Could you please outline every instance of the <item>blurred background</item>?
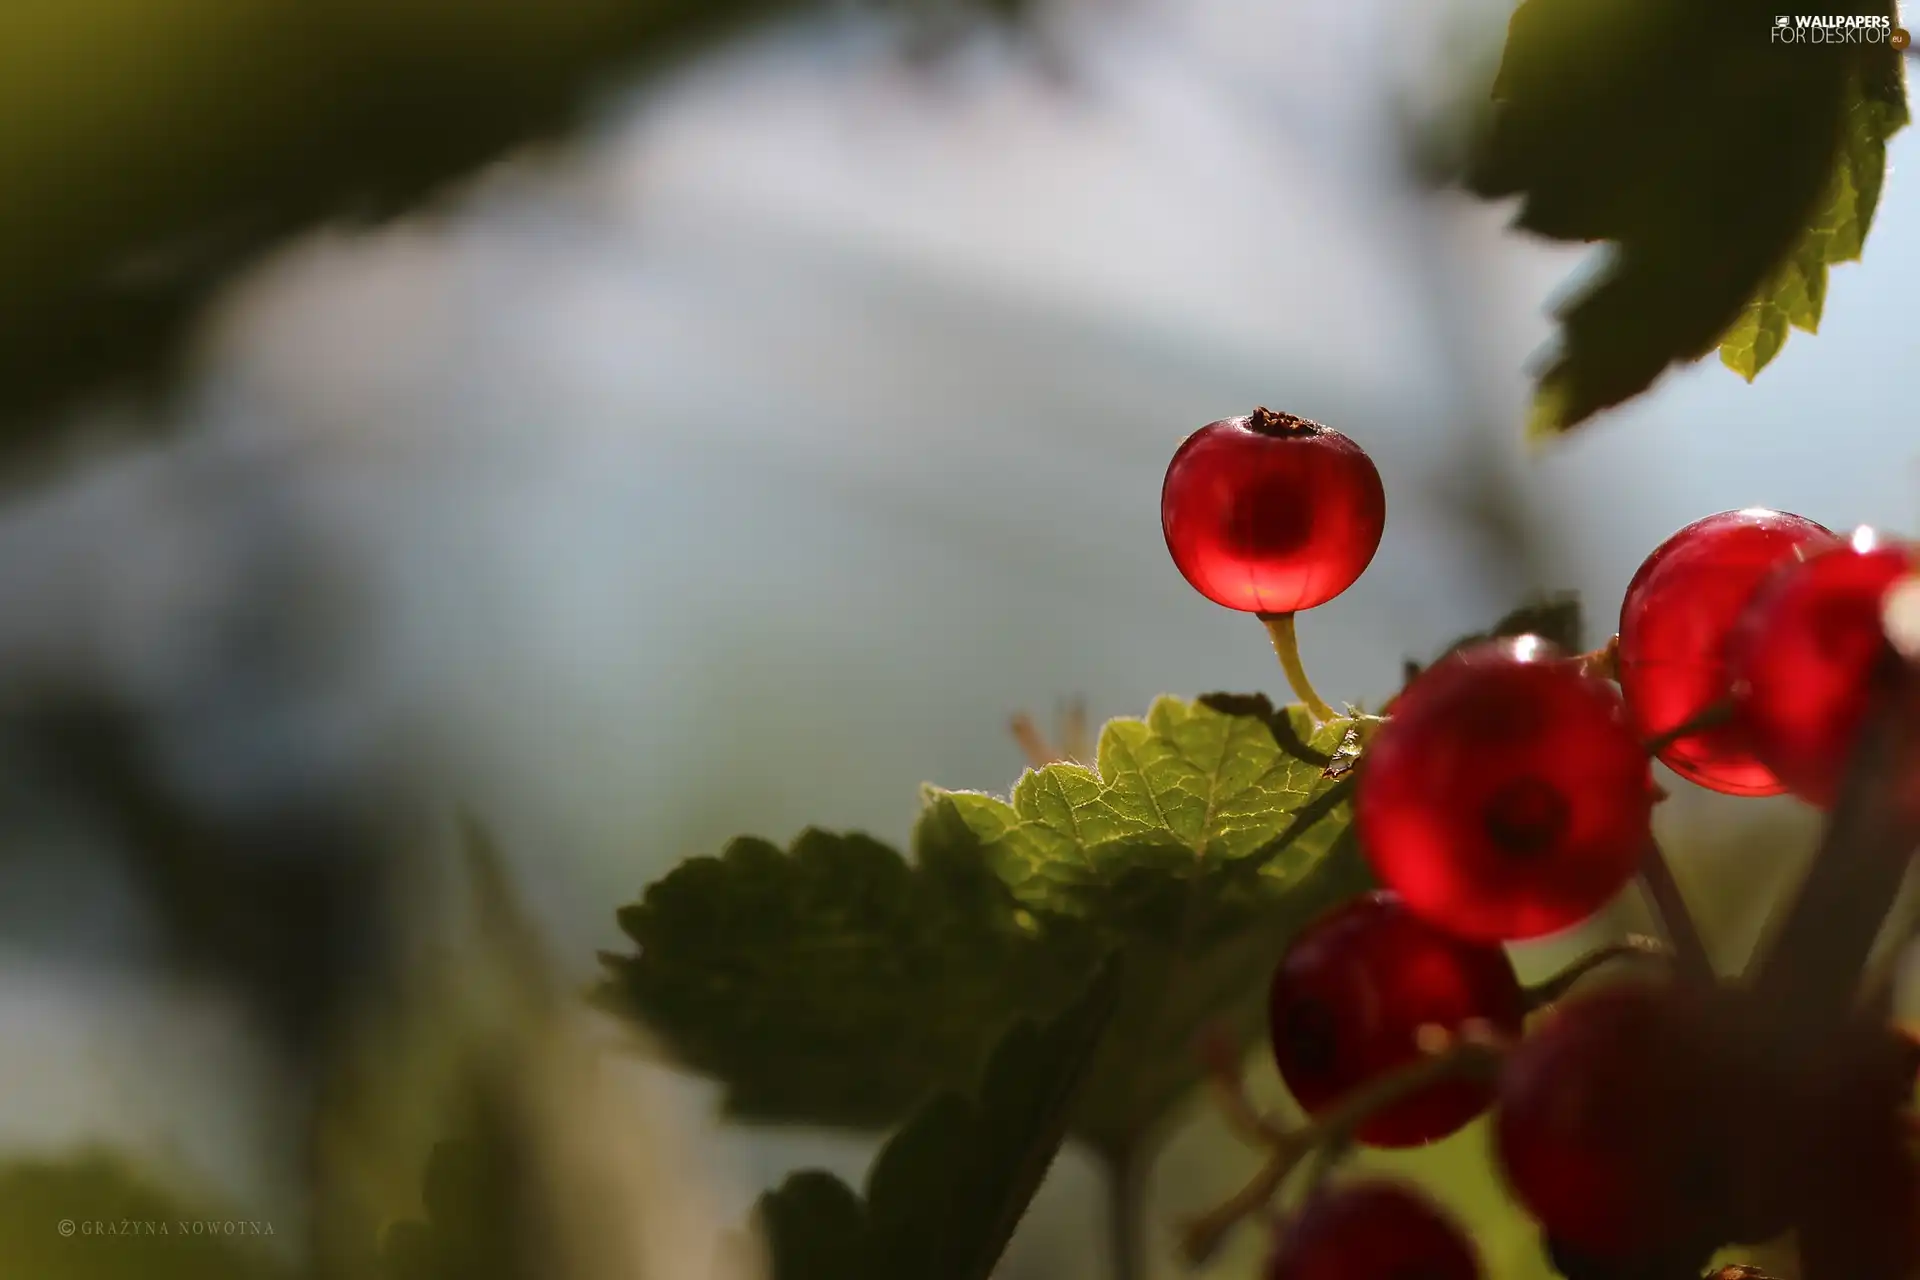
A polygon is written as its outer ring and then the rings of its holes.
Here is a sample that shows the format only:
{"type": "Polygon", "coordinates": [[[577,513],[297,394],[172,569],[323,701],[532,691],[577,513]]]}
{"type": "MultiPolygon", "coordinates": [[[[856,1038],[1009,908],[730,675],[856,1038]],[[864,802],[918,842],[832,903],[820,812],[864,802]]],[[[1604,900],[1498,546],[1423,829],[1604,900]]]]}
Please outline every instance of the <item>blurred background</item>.
{"type": "MultiPolygon", "coordinates": [[[[1508,234],[1509,210],[1422,188],[1413,163],[1435,121],[1486,86],[1508,15],[1501,3],[1037,0],[1012,18],[947,7],[778,6],[716,40],[689,23],[603,50],[581,3],[576,127],[516,146],[424,206],[320,210],[313,227],[269,207],[189,334],[170,394],[61,378],[67,346],[10,365],[35,447],[19,452],[0,513],[0,783],[7,858],[0,860],[0,1144],[22,1161],[108,1144],[155,1177],[286,1225],[298,1221],[300,1175],[274,1055],[299,1053],[337,975],[385,952],[386,922],[348,906],[393,843],[446,853],[463,812],[488,824],[564,981],[583,981],[620,937],[612,913],[677,861],[749,832],[783,842],[809,824],[905,840],[921,781],[1002,791],[1023,767],[1006,718],[1084,696],[1097,718],[1140,713],[1160,691],[1281,690],[1270,650],[1253,622],[1195,597],[1166,558],[1155,511],[1165,461],[1188,431],[1263,403],[1326,421],[1365,444],[1387,482],[1390,524],[1371,572],[1301,626],[1306,662],[1330,698],[1376,703],[1397,687],[1403,658],[1427,656],[1539,590],[1579,590],[1597,644],[1642,556],[1682,523],[1731,506],[1778,505],[1827,523],[1913,529],[1920,498],[1910,377],[1920,358],[1920,134],[1901,132],[1864,264],[1834,271],[1820,336],[1797,335],[1753,387],[1713,363],[1671,374],[1649,395],[1549,449],[1522,446],[1527,360],[1551,335],[1547,308],[1587,255],[1508,234]],[[312,937],[177,935],[211,878],[313,908],[312,937]],[[205,974],[236,958],[252,974],[290,964],[314,1008],[269,1006],[205,974]],[[182,832],[229,852],[157,875],[125,856],[131,841],[182,832]]],[[[249,90],[301,55],[273,32],[261,68],[231,5],[203,4],[161,40],[124,5],[22,6],[11,50],[0,161],[59,146],[52,186],[173,177],[222,160],[190,112],[155,117],[146,136],[101,133],[153,81],[184,76],[219,121],[248,124],[249,90]]],[[[1737,963],[1814,833],[1795,805],[1678,794],[1661,818],[1716,951],[1737,963]]],[[[858,1181],[870,1143],[721,1127],[704,1084],[635,1068],[628,1082],[717,1233],[790,1168],[822,1163],[858,1181]]],[[[1103,1277],[1096,1175],[1069,1150],[1001,1270],[1004,1277],[1103,1277]]],[[[1548,1276],[1529,1231],[1500,1201],[1475,1129],[1401,1161],[1478,1224],[1493,1276],[1548,1276]]],[[[1157,1274],[1174,1275],[1163,1225],[1235,1188],[1256,1163],[1196,1107],[1154,1175],[1157,1274]]],[[[58,208],[11,188],[2,262],[30,262],[72,230],[58,208]]],[[[408,139],[449,107],[426,91],[383,104],[408,139]]],[[[1563,938],[1520,954],[1538,972],[1585,944],[1563,938]]],[[[338,135],[379,151],[381,116],[338,135]]],[[[1244,1239],[1216,1274],[1248,1274],[1244,1239]]],[[[423,2],[423,32],[455,22],[423,2]]]]}

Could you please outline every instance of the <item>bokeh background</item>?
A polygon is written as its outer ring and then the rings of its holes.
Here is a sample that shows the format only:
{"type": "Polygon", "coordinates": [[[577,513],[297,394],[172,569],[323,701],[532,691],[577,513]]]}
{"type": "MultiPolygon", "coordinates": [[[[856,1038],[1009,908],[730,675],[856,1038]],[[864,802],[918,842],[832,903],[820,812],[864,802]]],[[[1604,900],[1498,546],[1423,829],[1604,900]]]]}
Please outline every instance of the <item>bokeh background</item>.
{"type": "MultiPolygon", "coordinates": [[[[175,793],[228,827],[342,807],[448,845],[461,811],[486,821],[568,979],[620,941],[612,912],[677,861],[749,832],[784,841],[809,824],[904,839],[922,781],[1002,791],[1023,767],[1006,717],[1083,696],[1097,717],[1138,713],[1160,691],[1281,690],[1270,650],[1254,624],[1192,595],[1164,555],[1155,508],[1166,458],[1189,430],[1264,403],[1333,423],[1373,453],[1391,498],[1386,541],[1364,580],[1301,624],[1306,662],[1330,697],[1377,703],[1402,670],[1539,590],[1580,591],[1598,642],[1640,557],[1702,513],[1755,504],[1911,532],[1920,503],[1912,370],[1920,366],[1920,132],[1900,133],[1864,264],[1835,270],[1819,336],[1798,335],[1752,387],[1713,363],[1672,373],[1651,394],[1547,449],[1522,446],[1527,360],[1552,334],[1547,308],[1589,255],[1507,233],[1508,210],[1420,186],[1411,160],[1452,105],[1484,88],[1507,16],[1500,3],[1052,0],[1012,24],[847,5],[785,13],[665,62],[609,63],[579,129],[508,155],[426,206],[374,225],[325,222],[269,253],[216,295],[171,397],[69,400],[43,412],[62,444],[15,471],[0,511],[0,677],[10,704],[52,686],[110,695],[175,793]]],[[[49,787],[30,752],[9,748],[0,883],[0,1145],[25,1158],[106,1142],[160,1175],[291,1221],[293,1193],[256,1010],[178,970],[149,885],[113,852],[126,835],[49,787]]],[[[1661,818],[1716,951],[1737,963],[1814,833],[1795,805],[1677,794],[1661,818]]],[[[858,1180],[872,1145],[835,1136],[726,1129],[700,1083],[639,1072],[724,1224],[792,1167],[822,1163],[858,1180]]],[[[1104,1276],[1096,1176],[1069,1150],[1002,1268],[1006,1278],[1104,1276]]],[[[1473,1220],[1499,1280],[1549,1275],[1482,1162],[1479,1128],[1400,1161],[1473,1220]]],[[[1233,1188],[1255,1163],[1196,1107],[1154,1175],[1154,1231],[1233,1188]]],[[[1542,972],[1588,939],[1524,948],[1521,964],[1542,972]]],[[[1255,1243],[1244,1239],[1216,1273],[1248,1275],[1255,1243]]],[[[165,163],[150,156],[85,155],[87,164],[165,163]]],[[[1640,919],[1629,899],[1597,931],[1640,919]]]]}

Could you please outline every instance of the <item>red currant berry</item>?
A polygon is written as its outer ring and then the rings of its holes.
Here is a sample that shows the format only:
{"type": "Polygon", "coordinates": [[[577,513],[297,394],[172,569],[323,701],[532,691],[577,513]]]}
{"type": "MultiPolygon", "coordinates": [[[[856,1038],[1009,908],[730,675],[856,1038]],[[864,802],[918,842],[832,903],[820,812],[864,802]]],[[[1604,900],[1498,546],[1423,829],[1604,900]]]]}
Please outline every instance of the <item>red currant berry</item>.
{"type": "Polygon", "coordinates": [[[1920,1178],[1900,1125],[1889,1116],[1871,1143],[1850,1148],[1848,1163],[1824,1165],[1829,1175],[1828,1193],[1819,1204],[1804,1211],[1798,1230],[1802,1280],[1859,1280],[1871,1276],[1910,1277],[1920,1266],[1920,1178]]]}
{"type": "Polygon", "coordinates": [[[1393,1182],[1372,1180],[1337,1188],[1309,1202],[1296,1218],[1284,1225],[1266,1270],[1267,1280],[1476,1280],[1482,1273],[1476,1250],[1461,1230],[1444,1212],[1415,1190],[1393,1182]]]}
{"type": "Polygon", "coordinates": [[[1649,762],[1627,719],[1616,686],[1581,671],[1536,636],[1484,642],[1455,653],[1421,673],[1402,693],[1359,763],[1355,817],[1361,846],[1383,883],[1400,895],[1409,909],[1458,936],[1483,942],[1528,939],[1565,929],[1595,912],[1633,877],[1648,847],[1653,796],[1649,762]]]}
{"type": "MultiPolygon", "coordinates": [[[[1727,641],[1750,598],[1768,574],[1783,564],[1841,544],[1841,539],[1826,528],[1797,515],[1759,508],[1718,513],[1691,523],[1667,539],[1645,560],[1627,588],[1619,623],[1618,675],[1625,701],[1642,738],[1662,737],[1730,696],[1732,678],[1727,665],[1727,641]]],[[[1716,791],[1745,796],[1774,795],[1786,788],[1751,754],[1737,725],[1730,724],[1678,739],[1660,753],[1660,759],[1685,778],[1716,791]]]]}
{"type": "Polygon", "coordinates": [[[1216,421],[1195,432],[1177,450],[1167,470],[1162,493],[1162,528],[1175,565],[1197,591],[1223,606],[1248,612],[1291,613],[1323,604],[1348,588],[1368,566],[1380,543],[1385,523],[1385,494],[1379,474],[1369,456],[1348,437],[1318,423],[1261,408],[1246,417],[1216,421]]]}
{"type": "MultiPolygon", "coordinates": [[[[1509,1037],[1519,1037],[1525,1013],[1525,998],[1508,956],[1500,947],[1461,941],[1412,914],[1390,893],[1372,893],[1335,908],[1299,934],[1275,973],[1270,992],[1270,1028],[1276,1063],[1295,1100],[1312,1115],[1322,1112],[1356,1087],[1421,1057],[1417,1036],[1422,1026],[1435,1025],[1452,1032],[1475,1018],[1509,1037]]],[[[1491,1083],[1463,1080],[1440,1083],[1374,1115],[1356,1131],[1360,1142],[1379,1147],[1404,1147],[1437,1140],[1458,1130],[1485,1110],[1494,1097],[1491,1083]]]]}
{"type": "Polygon", "coordinates": [[[1920,1266],[1920,1179],[1909,1145],[1909,1118],[1920,1057],[1911,1038],[1883,1026],[1855,1025],[1825,1041],[1795,1106],[1783,1116],[1797,1141],[1792,1187],[1805,1280],[1850,1280],[1854,1277],[1911,1276],[1920,1266]]]}
{"type": "Polygon", "coordinates": [[[1831,807],[1870,702],[1876,676],[1894,655],[1883,625],[1882,601],[1892,586],[1920,568],[1913,549],[1862,528],[1847,543],[1777,570],[1757,591],[1733,633],[1729,650],[1737,718],[1753,751],[1792,792],[1821,807],[1831,807]]]}
{"type": "Polygon", "coordinates": [[[1674,989],[1637,983],[1613,987],[1569,1004],[1515,1051],[1502,1073],[1495,1113],[1495,1150],[1514,1195],[1553,1238],[1582,1253],[1603,1259],[1651,1255],[1688,1243],[1701,1226],[1703,1202],[1715,1203],[1724,1185],[1718,1145],[1720,1134],[1691,1035],[1698,1011],[1674,989]]]}
{"type": "MultiPolygon", "coordinates": [[[[1712,1247],[1677,1247],[1654,1257],[1613,1258],[1588,1256],[1549,1236],[1542,1243],[1554,1270],[1565,1280],[1693,1280],[1704,1271],[1714,1251],[1712,1247]]],[[[1716,1273],[1712,1280],[1734,1280],[1733,1276],[1716,1273]]]]}

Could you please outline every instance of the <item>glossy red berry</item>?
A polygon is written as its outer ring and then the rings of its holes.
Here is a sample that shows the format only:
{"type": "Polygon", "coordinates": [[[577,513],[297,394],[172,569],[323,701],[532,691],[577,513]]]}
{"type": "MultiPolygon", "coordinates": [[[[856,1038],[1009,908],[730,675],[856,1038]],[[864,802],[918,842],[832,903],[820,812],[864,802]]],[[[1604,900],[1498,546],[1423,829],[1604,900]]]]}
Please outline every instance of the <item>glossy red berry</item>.
{"type": "Polygon", "coordinates": [[[1460,937],[1487,942],[1533,938],[1567,928],[1595,912],[1633,877],[1649,844],[1652,795],[1650,767],[1613,684],[1586,674],[1535,636],[1486,642],[1455,653],[1424,671],[1402,692],[1362,759],[1357,780],[1356,819],[1360,845],[1385,886],[1399,894],[1409,909],[1460,937]]]}
{"type": "Polygon", "coordinates": [[[1310,1202],[1294,1219],[1283,1226],[1265,1272],[1266,1280],[1476,1280],[1482,1273],[1476,1249],[1450,1217],[1415,1190],[1394,1182],[1373,1180],[1336,1188],[1310,1202]]]}
{"type": "Polygon", "coordinates": [[[1347,589],[1367,567],[1380,544],[1385,522],[1385,490],[1372,460],[1353,440],[1321,424],[1262,408],[1249,416],[1213,422],[1191,435],[1176,452],[1166,472],[1162,496],[1163,531],[1175,565],[1197,591],[1223,606],[1248,612],[1289,613],[1321,605],[1347,589]]]}
{"type": "Polygon", "coordinates": [[[1718,1200],[1724,1180],[1718,1143],[1721,1133],[1692,1036],[1696,1011],[1674,988],[1637,984],[1618,986],[1571,1002],[1517,1048],[1501,1074],[1493,1133],[1498,1160],[1514,1196],[1554,1239],[1584,1254],[1602,1259],[1652,1255],[1689,1243],[1703,1225],[1702,1210],[1718,1200]]]}
{"type": "Polygon", "coordinates": [[[1882,621],[1882,603],[1891,587],[1920,568],[1914,549],[1862,528],[1847,543],[1777,570],[1757,591],[1731,637],[1729,652],[1738,722],[1753,752],[1796,794],[1818,806],[1831,807],[1871,699],[1876,675],[1894,657],[1882,621]]]}
{"type": "MultiPolygon", "coordinates": [[[[1525,1013],[1525,996],[1503,948],[1459,940],[1412,914],[1390,893],[1371,893],[1335,908],[1300,933],[1276,971],[1270,990],[1270,1030],[1276,1063],[1293,1097],[1310,1114],[1320,1113],[1358,1086],[1420,1058],[1417,1036],[1423,1026],[1435,1025],[1452,1032],[1476,1018],[1507,1037],[1519,1037],[1525,1013]]],[[[1404,1147],[1432,1141],[1455,1132],[1488,1108],[1494,1092],[1490,1083],[1463,1080],[1441,1083],[1375,1114],[1355,1134],[1362,1143],[1383,1147],[1404,1147]]]]}
{"type": "MultiPolygon", "coordinates": [[[[1643,563],[1626,590],[1619,622],[1618,675],[1626,704],[1642,739],[1664,736],[1729,697],[1732,682],[1727,660],[1728,641],[1747,603],[1765,578],[1778,567],[1841,544],[1842,540],[1824,527],[1797,515],[1756,508],[1715,514],[1689,524],[1662,543],[1643,563]]],[[[1753,756],[1738,725],[1729,724],[1675,740],[1658,757],[1683,777],[1716,791],[1747,796],[1775,794],[1785,789],[1768,768],[1753,756]]]]}

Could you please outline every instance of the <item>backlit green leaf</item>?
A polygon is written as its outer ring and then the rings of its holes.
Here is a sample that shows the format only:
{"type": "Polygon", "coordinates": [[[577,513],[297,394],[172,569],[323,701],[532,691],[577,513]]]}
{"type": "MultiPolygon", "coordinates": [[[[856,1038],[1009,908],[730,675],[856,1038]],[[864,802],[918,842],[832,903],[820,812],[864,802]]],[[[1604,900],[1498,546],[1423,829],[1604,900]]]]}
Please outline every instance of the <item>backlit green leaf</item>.
{"type": "MultiPolygon", "coordinates": [[[[1559,433],[1648,388],[1671,364],[1698,359],[1726,342],[1735,368],[1757,370],[1783,340],[1786,325],[1817,319],[1826,263],[1857,254],[1881,171],[1885,135],[1905,113],[1898,61],[1886,44],[1778,44],[1773,39],[1774,10],[1753,0],[1696,5],[1656,0],[1526,0],[1513,15],[1488,121],[1466,166],[1465,185],[1486,198],[1520,197],[1516,226],[1554,239],[1609,246],[1590,278],[1557,312],[1564,332],[1541,366],[1528,428],[1537,436],[1559,433]]],[[[1891,12],[1883,0],[1858,12],[1891,12]]]]}

